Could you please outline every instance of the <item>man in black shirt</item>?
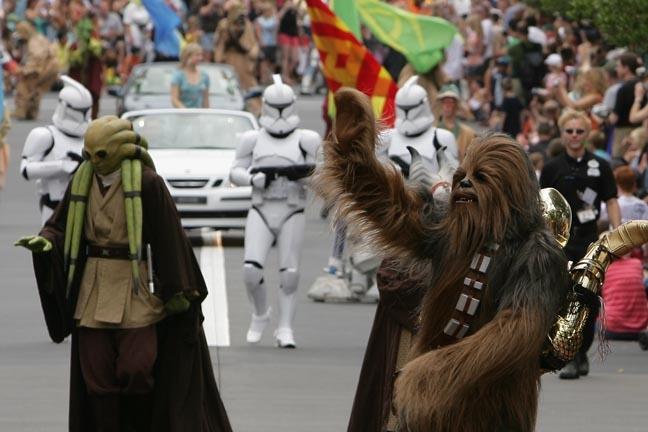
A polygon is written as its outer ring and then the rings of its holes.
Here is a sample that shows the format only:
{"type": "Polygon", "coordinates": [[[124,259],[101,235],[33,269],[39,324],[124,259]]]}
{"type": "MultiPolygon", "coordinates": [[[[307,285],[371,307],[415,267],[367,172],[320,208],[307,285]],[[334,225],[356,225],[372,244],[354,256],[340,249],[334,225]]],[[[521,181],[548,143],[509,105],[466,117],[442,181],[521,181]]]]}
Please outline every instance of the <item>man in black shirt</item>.
{"type": "MultiPolygon", "coordinates": [[[[546,163],[541,173],[540,182],[542,188],[552,187],[558,190],[567,200],[572,210],[572,225],[569,241],[564,249],[569,260],[575,262],[583,257],[590,243],[598,239],[597,223],[600,213],[601,201],[606,203],[610,223],[614,229],[620,224],[621,218],[617,198],[617,189],[613,174],[607,161],[594,155],[585,149],[585,141],[590,129],[590,120],[583,112],[567,111],[559,120],[562,140],[566,150],[546,163]]],[[[584,331],[584,339],[580,352],[573,361],[566,365],[560,374],[560,378],[571,379],[587,375],[589,371],[587,352],[593,342],[595,321],[592,319],[592,325],[584,331]]]]}
{"type": "Polygon", "coordinates": [[[629,119],[629,115],[634,99],[634,90],[635,84],[639,81],[636,75],[636,70],[639,65],[638,60],[636,55],[631,53],[624,53],[617,58],[616,65],[616,71],[618,76],[623,82],[617,93],[616,101],[614,107],[613,112],[610,117],[610,122],[615,125],[614,132],[614,138],[612,150],[612,157],[622,157],[625,150],[622,145],[624,138],[630,133],[633,128],[640,125],[632,125],[629,119]]]}

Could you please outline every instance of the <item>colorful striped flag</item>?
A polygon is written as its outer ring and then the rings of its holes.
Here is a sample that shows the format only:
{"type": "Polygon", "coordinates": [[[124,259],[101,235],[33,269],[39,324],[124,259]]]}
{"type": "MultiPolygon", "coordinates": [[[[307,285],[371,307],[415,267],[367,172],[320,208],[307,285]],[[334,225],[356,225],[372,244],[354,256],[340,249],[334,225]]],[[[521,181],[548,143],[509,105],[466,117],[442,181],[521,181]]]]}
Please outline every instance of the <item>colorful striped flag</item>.
{"type": "Polygon", "coordinates": [[[398,87],[387,71],[381,66],[369,50],[356,38],[343,21],[339,18],[320,0],[306,0],[311,18],[311,25],[314,43],[319,51],[323,74],[327,82],[329,90],[333,92],[344,86],[356,88],[370,97],[376,117],[381,119],[385,125],[392,127],[395,119],[394,100],[398,87]]]}

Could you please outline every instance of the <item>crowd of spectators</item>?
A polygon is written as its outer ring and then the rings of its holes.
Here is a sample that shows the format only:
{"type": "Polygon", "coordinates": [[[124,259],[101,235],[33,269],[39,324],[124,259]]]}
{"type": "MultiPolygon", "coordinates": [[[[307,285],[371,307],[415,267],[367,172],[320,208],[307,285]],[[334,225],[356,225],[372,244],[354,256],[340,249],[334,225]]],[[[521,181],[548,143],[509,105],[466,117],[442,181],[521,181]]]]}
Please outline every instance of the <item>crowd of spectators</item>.
{"type": "MultiPolygon", "coordinates": [[[[26,41],[17,39],[14,35],[17,27],[23,22],[28,22],[39,36],[45,37],[56,55],[58,73],[69,73],[75,66],[75,60],[81,57],[88,63],[86,55],[78,56],[78,47],[85,36],[94,40],[99,68],[83,71],[79,80],[89,88],[98,101],[103,88],[107,86],[119,86],[126,82],[134,66],[139,63],[157,61],[180,61],[180,50],[174,55],[161,51],[155,42],[155,23],[141,0],[8,0],[3,3],[2,25],[4,47],[19,65],[27,59],[26,41]],[[81,29],[87,29],[89,34],[85,34],[81,29]]],[[[295,85],[306,71],[313,49],[310,36],[310,21],[305,2],[292,0],[163,0],[179,18],[177,33],[181,48],[193,43],[201,47],[202,57],[199,62],[217,62],[230,64],[237,74],[243,91],[270,84],[274,73],[280,73],[284,82],[295,85]]],[[[5,91],[11,93],[25,78],[19,66],[12,74],[5,75],[5,91]]]]}

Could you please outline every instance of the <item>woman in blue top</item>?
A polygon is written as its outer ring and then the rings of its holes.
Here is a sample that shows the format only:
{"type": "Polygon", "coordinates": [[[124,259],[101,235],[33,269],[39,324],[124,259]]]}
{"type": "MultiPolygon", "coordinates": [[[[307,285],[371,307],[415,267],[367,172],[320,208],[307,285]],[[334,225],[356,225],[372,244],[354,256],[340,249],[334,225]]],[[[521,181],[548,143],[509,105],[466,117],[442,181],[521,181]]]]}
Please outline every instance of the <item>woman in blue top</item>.
{"type": "Polygon", "coordinates": [[[182,51],[180,57],[180,68],[174,73],[171,83],[171,99],[173,107],[178,108],[209,108],[209,76],[204,72],[200,72],[197,67],[202,62],[202,48],[196,43],[190,43],[185,46],[182,51]]]}

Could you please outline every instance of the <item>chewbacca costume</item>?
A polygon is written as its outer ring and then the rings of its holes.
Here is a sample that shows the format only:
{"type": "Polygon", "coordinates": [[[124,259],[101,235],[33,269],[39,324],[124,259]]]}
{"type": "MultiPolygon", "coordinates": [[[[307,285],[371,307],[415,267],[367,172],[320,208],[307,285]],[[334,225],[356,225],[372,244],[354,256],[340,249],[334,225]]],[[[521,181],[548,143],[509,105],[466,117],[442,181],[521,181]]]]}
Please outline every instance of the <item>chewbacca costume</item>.
{"type": "MultiPolygon", "coordinates": [[[[233,67],[239,79],[242,90],[246,92],[258,85],[255,74],[255,70],[260,49],[256,37],[252,23],[247,19],[244,8],[240,5],[235,5],[228,11],[227,18],[220,21],[216,30],[214,54],[216,62],[229,64],[233,67]]],[[[261,108],[259,98],[248,101],[248,108],[254,115],[259,115],[261,108]]]]}
{"type": "Polygon", "coordinates": [[[60,67],[55,47],[42,35],[38,34],[33,26],[25,20],[16,25],[16,32],[26,45],[22,46],[20,73],[20,78],[16,86],[16,91],[14,99],[15,105],[14,118],[22,120],[32,120],[38,118],[42,97],[51,87],[57,79],[60,67]]]}
{"type": "MultiPolygon", "coordinates": [[[[531,164],[519,145],[505,135],[491,135],[475,140],[455,174],[450,195],[436,194],[406,186],[402,176],[394,168],[380,163],[375,157],[376,123],[368,99],[356,90],[343,89],[336,94],[337,117],[332,141],[324,146],[325,162],[317,173],[316,186],[328,202],[336,202],[338,214],[387,256],[398,257],[397,266],[423,287],[422,300],[411,312],[417,325],[411,348],[404,354],[400,338],[405,327],[391,316],[381,316],[379,307],[367,352],[385,353],[373,363],[365,360],[358,395],[367,386],[375,389],[371,398],[380,398],[364,411],[358,407],[358,396],[349,430],[386,431],[392,396],[389,387],[399,360],[412,359],[401,369],[394,386],[393,399],[397,420],[393,430],[420,432],[533,431],[536,420],[541,352],[556,315],[566,296],[568,284],[567,261],[559,245],[544,225],[537,181],[531,164]],[[367,419],[365,426],[359,426],[358,415],[367,419]]],[[[402,304],[402,313],[410,307],[402,304]]]]}

